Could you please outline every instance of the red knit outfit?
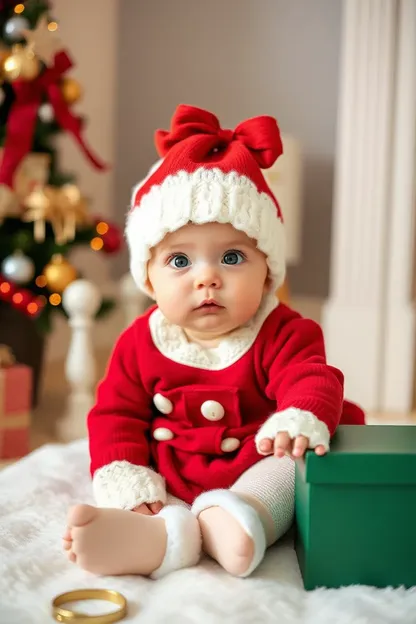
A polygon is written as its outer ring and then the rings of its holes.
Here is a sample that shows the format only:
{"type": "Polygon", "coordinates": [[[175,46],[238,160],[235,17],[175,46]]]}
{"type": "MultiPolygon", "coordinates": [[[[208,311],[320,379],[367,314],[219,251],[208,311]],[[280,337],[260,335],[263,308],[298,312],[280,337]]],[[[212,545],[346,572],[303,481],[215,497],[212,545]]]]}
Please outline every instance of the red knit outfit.
{"type": "MultiPolygon", "coordinates": [[[[343,399],[343,374],[326,363],[322,332],[315,322],[305,319],[281,303],[268,316],[258,331],[236,350],[235,357],[229,356],[229,364],[217,370],[207,370],[187,362],[186,345],[184,341],[183,364],[169,358],[169,345],[155,345],[148,319],[161,314],[154,308],[135,321],[121,336],[113,354],[106,377],[99,386],[97,401],[88,418],[92,473],[113,462],[124,460],[136,466],[151,466],[165,478],[167,491],[189,503],[205,490],[230,487],[244,471],[263,458],[256,450],[254,438],[261,425],[274,413],[286,414],[289,420],[297,414],[299,420],[313,419],[311,432],[329,431],[332,436],[338,424],[364,424],[364,416],[361,409],[343,399]]],[[[153,332],[157,341],[157,327],[153,332]]]]}

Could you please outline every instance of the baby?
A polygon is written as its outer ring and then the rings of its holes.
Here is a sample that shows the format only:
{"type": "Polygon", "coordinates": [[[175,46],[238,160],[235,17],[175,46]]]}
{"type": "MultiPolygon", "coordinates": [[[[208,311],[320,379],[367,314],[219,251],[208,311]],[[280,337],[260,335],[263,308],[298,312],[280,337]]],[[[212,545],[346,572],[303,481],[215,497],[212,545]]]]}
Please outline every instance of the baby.
{"type": "Polygon", "coordinates": [[[170,132],[157,131],[155,144],[162,159],[133,193],[126,230],[131,256],[131,270],[138,287],[155,299],[157,304],[136,321],[120,336],[88,420],[93,490],[98,508],[79,504],[71,510],[64,545],[70,560],[97,574],[139,574],[159,578],[172,571],[197,564],[203,551],[232,575],[249,576],[263,560],[266,549],[288,531],[294,515],[294,461],[310,449],[324,456],[338,424],[365,424],[362,410],[343,399],[343,374],[326,363],[323,337],[318,325],[279,303],[275,294],[285,277],[284,231],[280,209],[260,170],[271,166],[283,151],[277,121],[267,116],[250,119],[232,131],[222,129],[213,113],[181,104],[173,116],[170,132]]]}

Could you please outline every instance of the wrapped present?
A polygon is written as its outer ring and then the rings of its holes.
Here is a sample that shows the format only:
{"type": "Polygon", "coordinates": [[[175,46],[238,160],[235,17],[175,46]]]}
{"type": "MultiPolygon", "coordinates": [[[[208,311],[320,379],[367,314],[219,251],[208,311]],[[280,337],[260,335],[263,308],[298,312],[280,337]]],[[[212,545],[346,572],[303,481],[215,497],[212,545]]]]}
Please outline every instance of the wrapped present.
{"type": "Polygon", "coordinates": [[[415,563],[416,541],[416,427],[411,425],[369,425],[365,426],[341,425],[334,435],[329,453],[321,458],[310,450],[303,459],[296,460],[296,532],[295,545],[305,589],[312,590],[318,587],[336,588],[352,585],[365,585],[379,587],[416,587],[416,567],[415,563]]]}
{"type": "Polygon", "coordinates": [[[30,422],[32,387],[32,369],[24,364],[16,363],[11,350],[6,345],[0,345],[0,462],[20,459],[30,451],[30,422]]]}

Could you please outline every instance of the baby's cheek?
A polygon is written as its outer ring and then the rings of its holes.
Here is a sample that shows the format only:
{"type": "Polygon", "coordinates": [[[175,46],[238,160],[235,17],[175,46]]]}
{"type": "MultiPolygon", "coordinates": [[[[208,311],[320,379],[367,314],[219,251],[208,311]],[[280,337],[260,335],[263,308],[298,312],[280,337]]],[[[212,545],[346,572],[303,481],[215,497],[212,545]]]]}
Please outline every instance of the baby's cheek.
{"type": "Polygon", "coordinates": [[[189,307],[189,304],[187,308],[187,299],[185,295],[179,291],[172,289],[166,288],[161,296],[158,300],[159,307],[164,315],[172,322],[179,325],[183,323],[186,314],[189,307]]]}

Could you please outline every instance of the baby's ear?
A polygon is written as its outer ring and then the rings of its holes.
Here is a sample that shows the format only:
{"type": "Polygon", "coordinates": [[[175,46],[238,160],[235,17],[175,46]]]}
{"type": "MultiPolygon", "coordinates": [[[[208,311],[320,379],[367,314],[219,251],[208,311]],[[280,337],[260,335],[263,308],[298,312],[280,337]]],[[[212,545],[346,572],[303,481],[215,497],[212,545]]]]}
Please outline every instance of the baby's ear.
{"type": "Polygon", "coordinates": [[[154,297],[155,292],[154,290],[149,278],[148,277],[145,283],[145,286],[149,294],[153,299],[154,297]]]}
{"type": "Polygon", "coordinates": [[[146,265],[146,272],[147,276],[146,280],[144,284],[145,287],[148,291],[150,296],[153,297],[154,295],[154,290],[149,277],[149,270],[153,253],[152,254],[153,250],[151,250],[151,256],[146,265]]]}
{"type": "Polygon", "coordinates": [[[271,292],[272,288],[272,284],[273,282],[271,276],[268,274],[265,280],[264,287],[264,292],[267,293],[271,292]]]}

